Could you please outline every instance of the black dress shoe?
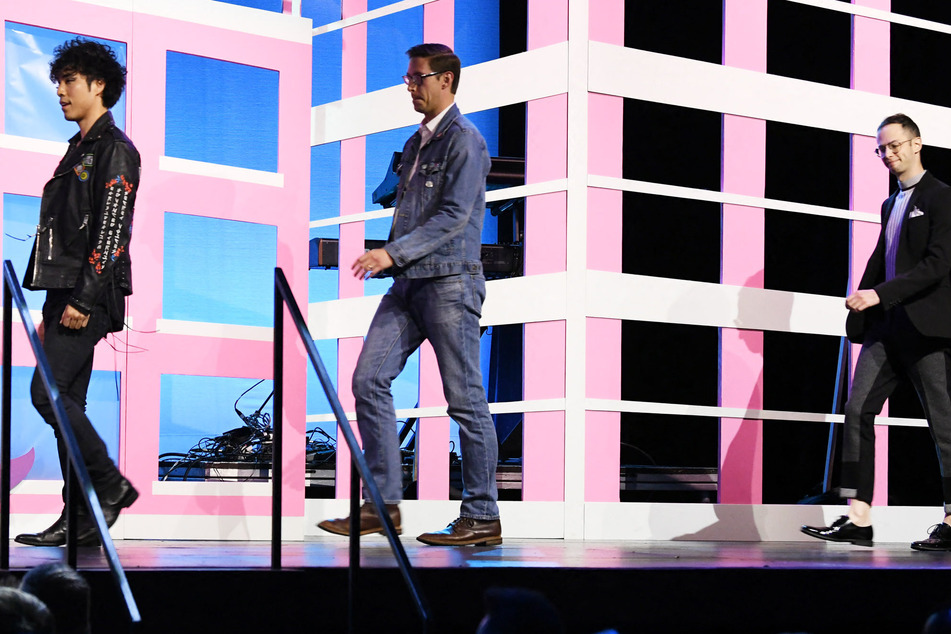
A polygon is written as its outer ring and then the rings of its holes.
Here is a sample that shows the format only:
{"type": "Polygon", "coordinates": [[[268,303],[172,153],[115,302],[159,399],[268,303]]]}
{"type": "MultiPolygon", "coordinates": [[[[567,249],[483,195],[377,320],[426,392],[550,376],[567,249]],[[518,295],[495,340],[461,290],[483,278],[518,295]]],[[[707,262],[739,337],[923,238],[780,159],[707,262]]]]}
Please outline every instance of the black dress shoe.
{"type": "MultiPolygon", "coordinates": [[[[376,507],[369,501],[362,505],[359,515],[361,536],[376,533],[384,533],[383,526],[376,511],[376,507]]],[[[342,518],[325,520],[317,524],[319,528],[337,535],[350,536],[350,516],[342,518]]],[[[401,534],[401,516],[398,504],[386,504],[386,510],[394,526],[397,535],[401,534]]]]}
{"type": "Polygon", "coordinates": [[[465,517],[459,517],[450,524],[447,528],[440,531],[422,534],[417,538],[420,542],[430,545],[462,546],[469,545],[486,546],[502,544],[501,527],[500,520],[482,520],[465,517]]]}
{"type": "Polygon", "coordinates": [[[846,542],[863,546],[872,546],[873,530],[871,526],[863,527],[857,526],[851,522],[847,516],[841,516],[828,527],[821,527],[801,526],[801,532],[812,537],[835,542],[846,542]]]}
{"type": "MultiPolygon", "coordinates": [[[[53,547],[65,545],[67,524],[64,513],[48,528],[38,533],[26,533],[18,535],[14,538],[17,543],[33,546],[46,546],[53,547]]],[[[79,523],[81,528],[77,540],[77,546],[98,546],[100,541],[95,527],[81,517],[79,523]]]]}
{"type": "Polygon", "coordinates": [[[932,527],[928,539],[913,542],[910,547],[913,549],[923,551],[951,551],[951,526],[943,522],[932,527]]]}
{"type": "Polygon", "coordinates": [[[121,511],[130,506],[137,500],[139,493],[124,476],[120,476],[118,482],[109,487],[105,488],[100,496],[100,502],[105,520],[108,527],[112,527],[117,520],[121,511]]]}

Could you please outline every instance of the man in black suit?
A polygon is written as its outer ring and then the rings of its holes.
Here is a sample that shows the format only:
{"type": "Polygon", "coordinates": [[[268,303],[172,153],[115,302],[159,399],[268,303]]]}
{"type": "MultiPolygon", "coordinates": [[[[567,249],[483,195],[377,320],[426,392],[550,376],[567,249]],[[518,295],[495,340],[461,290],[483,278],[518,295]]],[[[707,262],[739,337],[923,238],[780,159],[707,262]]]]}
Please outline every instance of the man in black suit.
{"type": "Polygon", "coordinates": [[[898,181],[899,188],[881,206],[881,233],[858,288],[845,302],[850,311],[845,325],[849,340],[863,345],[855,367],[850,397],[846,405],[840,496],[851,499],[848,513],[827,527],[802,526],[803,533],[825,540],[871,546],[873,535],[870,515],[874,477],[874,419],[903,376],[911,381],[920,399],[937,449],[942,477],[945,516],[926,539],[911,544],[915,550],[951,550],[951,396],[949,392],[949,347],[951,336],[951,188],[924,170],[920,157],[922,142],[918,127],[907,115],[897,114],[886,118],[878,128],[876,153],[898,181]]]}

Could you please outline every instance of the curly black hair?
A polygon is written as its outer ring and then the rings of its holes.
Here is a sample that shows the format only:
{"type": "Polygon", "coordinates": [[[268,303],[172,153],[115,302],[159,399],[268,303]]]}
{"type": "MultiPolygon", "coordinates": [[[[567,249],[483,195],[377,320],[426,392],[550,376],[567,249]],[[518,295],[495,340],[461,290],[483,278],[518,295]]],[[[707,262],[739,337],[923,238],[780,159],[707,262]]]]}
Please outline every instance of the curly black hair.
{"type": "Polygon", "coordinates": [[[101,80],[106,84],[101,97],[105,108],[112,108],[120,97],[125,87],[126,79],[126,68],[118,62],[115,52],[108,45],[78,37],[54,48],[54,56],[50,63],[50,80],[55,84],[66,74],[75,73],[83,75],[89,84],[96,80],[101,80]]]}

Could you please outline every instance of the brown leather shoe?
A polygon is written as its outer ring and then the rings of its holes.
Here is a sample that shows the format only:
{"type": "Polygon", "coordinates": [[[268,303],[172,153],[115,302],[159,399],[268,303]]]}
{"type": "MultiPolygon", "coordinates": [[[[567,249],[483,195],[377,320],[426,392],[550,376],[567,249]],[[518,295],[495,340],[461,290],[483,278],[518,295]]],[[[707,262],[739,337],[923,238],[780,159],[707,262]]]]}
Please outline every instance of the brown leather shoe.
{"type": "Polygon", "coordinates": [[[427,533],[418,536],[418,541],[431,545],[461,546],[470,545],[486,546],[502,544],[501,527],[500,520],[482,520],[465,517],[459,517],[450,524],[447,528],[440,531],[427,533]]]}
{"type": "MultiPolygon", "coordinates": [[[[374,505],[370,502],[365,502],[360,509],[360,536],[376,533],[384,533],[383,527],[374,505]]],[[[334,534],[345,536],[350,536],[350,516],[342,518],[325,520],[316,525],[320,528],[334,534]]],[[[386,509],[398,535],[401,534],[401,518],[398,504],[386,504],[386,509]]]]}

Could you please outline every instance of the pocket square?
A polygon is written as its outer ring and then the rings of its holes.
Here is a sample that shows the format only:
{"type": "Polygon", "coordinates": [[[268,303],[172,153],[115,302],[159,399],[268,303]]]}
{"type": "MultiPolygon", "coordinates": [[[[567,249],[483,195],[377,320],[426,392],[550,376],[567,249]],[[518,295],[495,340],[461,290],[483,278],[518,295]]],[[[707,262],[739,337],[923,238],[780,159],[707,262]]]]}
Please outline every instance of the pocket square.
{"type": "Polygon", "coordinates": [[[909,218],[914,218],[919,217],[924,215],[923,211],[916,207],[909,213],[909,218]]]}

